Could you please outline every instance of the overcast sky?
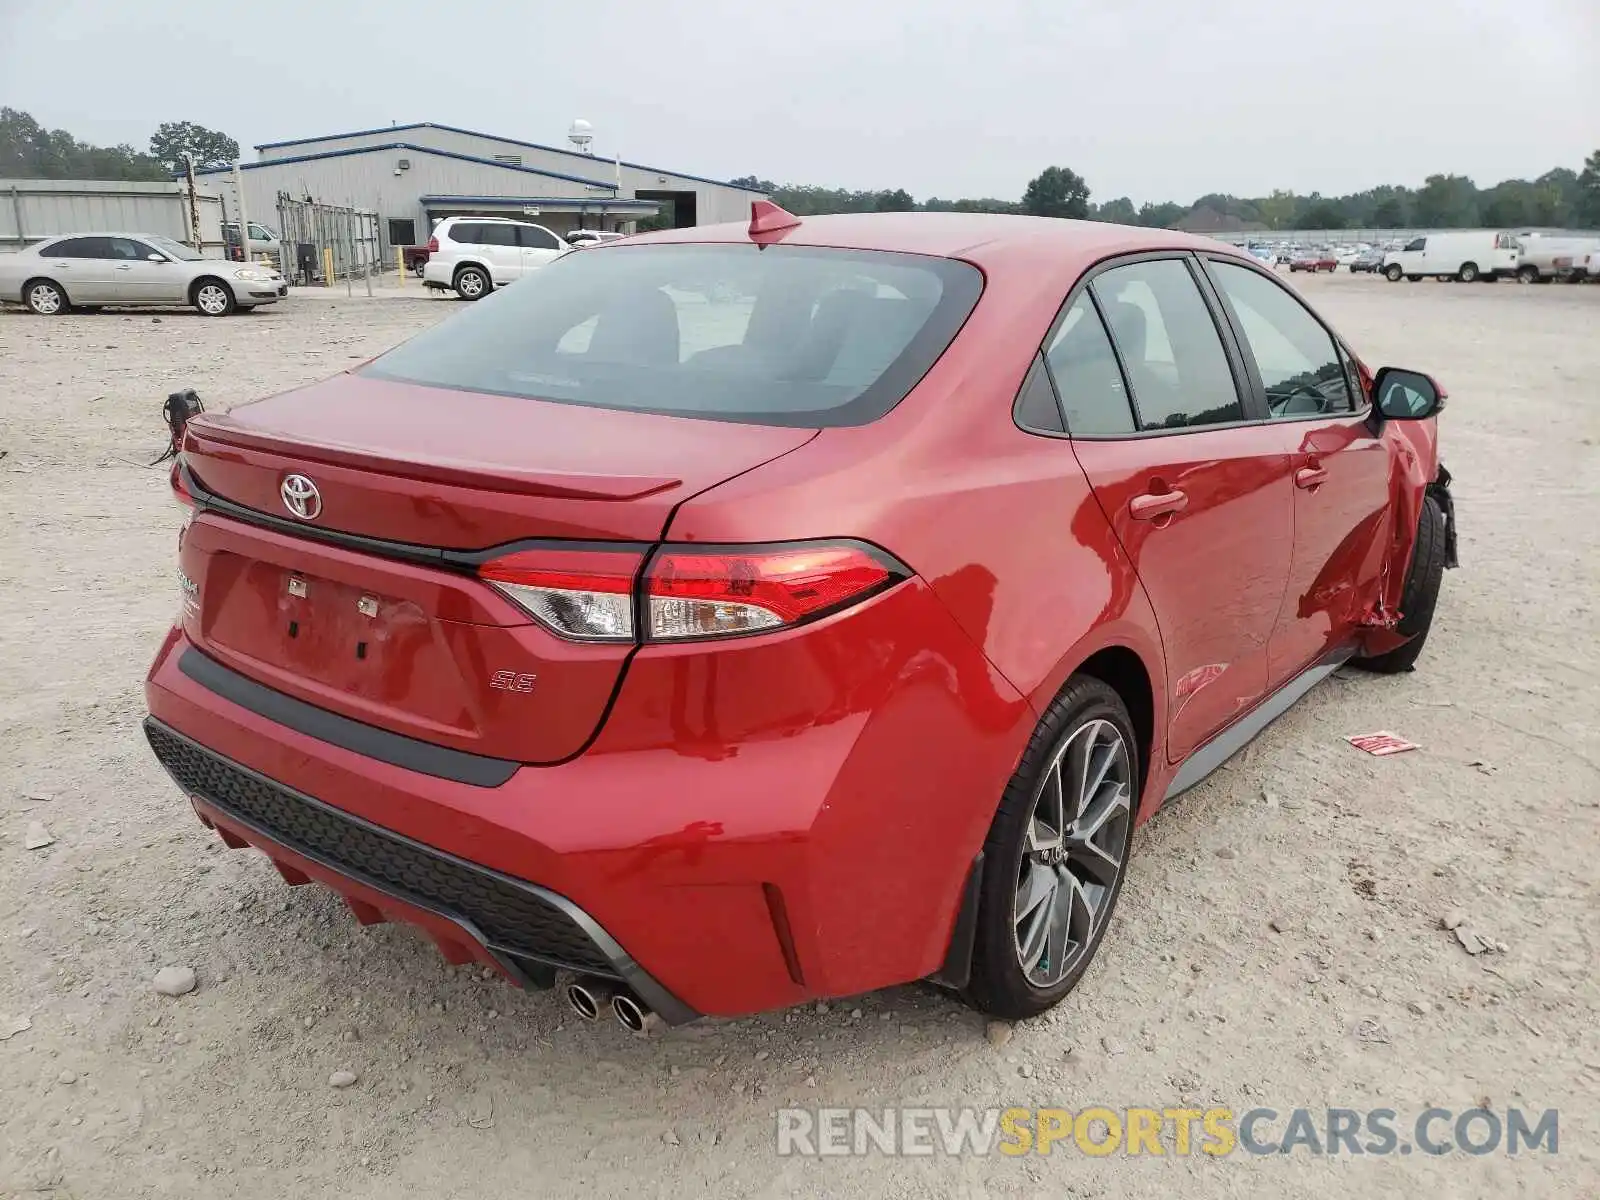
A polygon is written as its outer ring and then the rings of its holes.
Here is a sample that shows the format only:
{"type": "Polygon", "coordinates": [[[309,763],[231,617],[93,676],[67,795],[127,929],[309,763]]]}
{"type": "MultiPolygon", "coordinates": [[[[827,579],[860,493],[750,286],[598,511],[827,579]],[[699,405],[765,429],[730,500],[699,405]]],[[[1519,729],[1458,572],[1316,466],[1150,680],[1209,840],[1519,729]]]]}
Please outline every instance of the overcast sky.
{"type": "Polygon", "coordinates": [[[593,122],[600,152],[717,179],[752,173],[775,180],[865,188],[904,187],[916,196],[1016,198],[1041,167],[1065,164],[1085,176],[1096,199],[1191,200],[1207,191],[1257,195],[1276,187],[1336,194],[1447,171],[1471,175],[1481,186],[1581,161],[1600,144],[1600,0],[783,0],[610,0],[533,4],[502,0],[267,0],[0,0],[0,101],[92,142],[144,144],[159,121],[192,120],[253,144],[425,120],[558,145],[574,116],[593,122]]]}

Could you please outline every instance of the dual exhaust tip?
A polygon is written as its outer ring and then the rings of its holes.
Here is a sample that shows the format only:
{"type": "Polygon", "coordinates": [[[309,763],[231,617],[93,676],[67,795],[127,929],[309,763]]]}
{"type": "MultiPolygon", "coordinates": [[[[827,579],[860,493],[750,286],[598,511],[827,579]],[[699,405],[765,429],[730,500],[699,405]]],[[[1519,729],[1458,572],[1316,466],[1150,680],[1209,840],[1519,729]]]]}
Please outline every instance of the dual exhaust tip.
{"type": "Polygon", "coordinates": [[[630,990],[607,981],[590,978],[580,978],[568,984],[565,995],[570,1008],[582,1021],[593,1022],[599,1020],[603,1011],[608,1007],[615,1018],[627,1031],[638,1036],[647,1036],[661,1026],[661,1018],[630,990]]]}

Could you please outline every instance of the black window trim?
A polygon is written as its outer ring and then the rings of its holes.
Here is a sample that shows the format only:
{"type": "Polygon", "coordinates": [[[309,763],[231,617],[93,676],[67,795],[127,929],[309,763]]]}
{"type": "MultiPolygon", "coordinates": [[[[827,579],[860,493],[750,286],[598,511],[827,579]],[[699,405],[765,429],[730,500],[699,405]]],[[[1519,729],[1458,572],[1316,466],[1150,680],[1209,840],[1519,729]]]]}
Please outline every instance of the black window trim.
{"type": "Polygon", "coordinates": [[[1106,271],[1145,261],[1178,260],[1184,263],[1211,316],[1226,357],[1244,418],[1236,421],[1171,428],[1139,429],[1119,434],[1073,434],[1062,407],[1061,417],[1066,433],[1038,429],[1022,424],[1019,411],[1023,388],[1019,389],[1012,408],[1013,421],[1020,430],[1034,435],[1080,441],[1122,441],[1195,434],[1275,423],[1264,401],[1264,393],[1251,383],[1245,369],[1246,360],[1231,322],[1220,306],[1220,300],[1195,251],[1179,247],[1115,255],[1097,261],[1082,273],[1070,289],[1047,330],[1038,351],[1060,408],[1060,389],[1049,366],[1047,350],[1075,302],[1085,290],[1090,290],[1091,303],[1111,343],[1136,425],[1140,422],[1136,394],[1130,384],[1122,352],[1090,285],[1106,271]]]}
{"type": "MultiPolygon", "coordinates": [[[[1207,253],[1200,256],[1202,270],[1240,347],[1248,347],[1248,342],[1231,304],[1220,284],[1212,278],[1208,264],[1213,262],[1251,270],[1271,282],[1297,303],[1302,310],[1324,331],[1341,361],[1341,372],[1349,383],[1348,373],[1343,370],[1345,357],[1355,358],[1338,334],[1310,306],[1301,295],[1274,274],[1260,267],[1226,255],[1207,253]]],[[[1251,388],[1255,392],[1259,406],[1266,411],[1268,421],[1276,425],[1310,421],[1346,420],[1365,422],[1370,414],[1370,403],[1359,388],[1354,389],[1351,398],[1354,407],[1349,412],[1300,414],[1292,416],[1273,416],[1259,369],[1252,352],[1244,355],[1244,362],[1251,388]]]]}

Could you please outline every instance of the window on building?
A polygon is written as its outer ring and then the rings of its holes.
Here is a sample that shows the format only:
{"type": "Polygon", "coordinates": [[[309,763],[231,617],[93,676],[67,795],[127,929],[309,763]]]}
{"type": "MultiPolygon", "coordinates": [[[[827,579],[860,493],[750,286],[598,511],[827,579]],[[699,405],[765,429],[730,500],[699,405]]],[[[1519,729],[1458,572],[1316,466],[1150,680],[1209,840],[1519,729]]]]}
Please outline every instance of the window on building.
{"type": "Polygon", "coordinates": [[[388,220],[389,242],[391,246],[409,246],[417,244],[414,219],[392,219],[388,220]]]}

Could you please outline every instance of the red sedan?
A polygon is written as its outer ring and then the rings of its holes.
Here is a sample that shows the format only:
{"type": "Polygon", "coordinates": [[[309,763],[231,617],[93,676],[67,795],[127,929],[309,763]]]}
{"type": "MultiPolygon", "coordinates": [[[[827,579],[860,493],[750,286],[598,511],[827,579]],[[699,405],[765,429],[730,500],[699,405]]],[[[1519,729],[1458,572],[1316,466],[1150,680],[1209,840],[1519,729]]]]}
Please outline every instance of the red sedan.
{"type": "Polygon", "coordinates": [[[1325,271],[1332,273],[1337,271],[1338,263],[1332,254],[1320,251],[1314,251],[1293,255],[1289,264],[1291,273],[1302,271],[1314,273],[1325,271]]]}
{"type": "Polygon", "coordinates": [[[1137,823],[1206,776],[1342,662],[1406,671],[1421,652],[1456,531],[1433,419],[1444,393],[1424,374],[1368,368],[1299,297],[1234,248],[1170,231],[978,214],[877,214],[798,219],[761,202],[750,223],[666,231],[569,256],[372,361],[325,382],[187,422],[173,483],[191,515],[180,542],[181,613],[148,673],[148,740],[200,817],[231,846],[257,846],[289,881],[334,887],[363,924],[395,918],[422,926],[452,961],[480,960],[527,987],[569,980],[568,1000],[587,1017],[609,1006],[629,1028],[756,1011],[931,977],[987,1012],[1015,1019],[1044,1011],[1074,987],[1107,930],[1137,823]]]}

